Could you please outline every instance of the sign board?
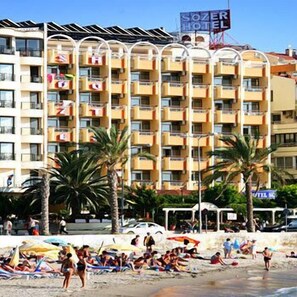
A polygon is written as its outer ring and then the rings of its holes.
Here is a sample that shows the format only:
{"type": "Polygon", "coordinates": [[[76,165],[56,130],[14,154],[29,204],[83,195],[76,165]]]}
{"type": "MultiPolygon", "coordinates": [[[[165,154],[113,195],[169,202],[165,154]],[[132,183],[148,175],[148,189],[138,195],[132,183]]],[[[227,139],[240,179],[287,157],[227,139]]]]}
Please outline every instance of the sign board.
{"type": "Polygon", "coordinates": [[[252,191],[253,198],[254,197],[260,199],[275,199],[276,190],[260,190],[258,191],[252,191]]]}
{"type": "Polygon", "coordinates": [[[237,220],[237,214],[235,213],[227,213],[227,220],[237,220]]]}
{"type": "Polygon", "coordinates": [[[231,28],[230,15],[230,10],[215,10],[211,11],[186,12],[180,13],[180,20],[181,32],[197,32],[197,31],[218,33],[227,30],[231,28]]]}

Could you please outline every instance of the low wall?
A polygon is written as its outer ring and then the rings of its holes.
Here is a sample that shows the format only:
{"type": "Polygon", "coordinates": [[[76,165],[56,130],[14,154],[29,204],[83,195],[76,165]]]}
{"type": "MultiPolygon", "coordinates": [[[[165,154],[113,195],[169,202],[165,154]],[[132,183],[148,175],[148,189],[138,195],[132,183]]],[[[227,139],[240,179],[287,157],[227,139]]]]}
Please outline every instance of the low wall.
{"type": "MultiPolygon", "coordinates": [[[[297,233],[262,233],[258,232],[254,233],[247,233],[245,232],[235,233],[211,232],[206,234],[189,234],[189,236],[200,241],[199,247],[199,251],[203,251],[211,249],[216,249],[221,250],[223,242],[229,237],[233,242],[236,238],[241,242],[247,239],[252,240],[257,240],[257,246],[260,250],[266,246],[280,251],[285,249],[288,250],[297,250],[297,233]]],[[[47,238],[57,237],[76,246],[81,246],[85,244],[89,245],[92,247],[97,248],[101,246],[101,244],[106,245],[114,243],[130,243],[134,235],[60,235],[58,236],[0,236],[0,248],[14,247],[22,244],[23,241],[35,239],[44,240],[47,238]]],[[[177,246],[176,242],[167,240],[166,237],[171,236],[180,236],[168,231],[166,235],[154,235],[156,243],[156,249],[165,250],[177,246]]]]}

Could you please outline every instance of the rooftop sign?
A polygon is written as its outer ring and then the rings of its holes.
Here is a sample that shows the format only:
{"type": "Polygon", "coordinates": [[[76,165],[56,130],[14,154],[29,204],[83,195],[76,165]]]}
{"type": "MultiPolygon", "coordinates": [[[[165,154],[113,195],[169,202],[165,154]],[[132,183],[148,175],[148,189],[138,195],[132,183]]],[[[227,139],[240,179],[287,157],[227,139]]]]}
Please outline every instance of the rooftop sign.
{"type": "Polygon", "coordinates": [[[190,32],[201,31],[217,33],[222,32],[231,28],[230,15],[230,10],[215,10],[211,11],[186,12],[180,13],[180,18],[181,32],[190,32]]]}

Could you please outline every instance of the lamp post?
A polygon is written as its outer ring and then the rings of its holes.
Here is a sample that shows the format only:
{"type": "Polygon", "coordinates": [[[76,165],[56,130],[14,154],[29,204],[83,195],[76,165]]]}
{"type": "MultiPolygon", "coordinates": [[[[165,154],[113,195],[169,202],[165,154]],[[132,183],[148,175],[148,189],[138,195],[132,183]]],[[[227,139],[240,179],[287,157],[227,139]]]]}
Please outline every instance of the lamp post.
{"type": "Polygon", "coordinates": [[[201,177],[201,166],[200,161],[201,163],[200,143],[200,140],[203,138],[216,135],[214,134],[216,133],[210,133],[206,134],[203,134],[199,135],[197,139],[198,141],[197,145],[198,147],[198,199],[199,217],[199,232],[201,235],[202,231],[202,215],[201,202],[202,204],[201,186],[202,182],[201,177]]]}

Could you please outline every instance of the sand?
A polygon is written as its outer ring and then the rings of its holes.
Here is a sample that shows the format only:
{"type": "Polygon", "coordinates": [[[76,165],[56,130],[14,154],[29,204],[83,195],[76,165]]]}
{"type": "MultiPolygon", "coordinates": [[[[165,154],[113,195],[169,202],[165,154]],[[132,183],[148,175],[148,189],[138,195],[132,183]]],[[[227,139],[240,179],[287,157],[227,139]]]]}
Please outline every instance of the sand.
{"type": "MultiPolygon", "coordinates": [[[[6,280],[0,280],[0,297],[29,296],[47,297],[66,296],[82,297],[103,296],[107,297],[111,296],[132,297],[136,296],[149,297],[171,296],[170,292],[173,287],[195,285],[222,279],[233,279],[240,278],[245,275],[251,270],[255,270],[260,276],[264,269],[263,257],[259,253],[257,259],[253,260],[249,254],[246,259],[227,259],[226,262],[230,264],[234,261],[238,262],[238,266],[231,266],[211,265],[208,261],[191,259],[189,265],[192,273],[182,272],[161,272],[149,270],[138,272],[129,271],[117,273],[107,273],[100,275],[89,275],[86,288],[80,289],[81,284],[78,277],[74,275],[69,288],[70,292],[65,292],[62,288],[63,277],[34,279],[26,279],[26,278],[6,280]]],[[[271,271],[291,270],[297,267],[297,259],[290,259],[285,257],[285,251],[281,252],[274,252],[272,263],[271,271]]],[[[213,251],[208,251],[204,254],[208,256],[215,252],[213,251]]]]}

